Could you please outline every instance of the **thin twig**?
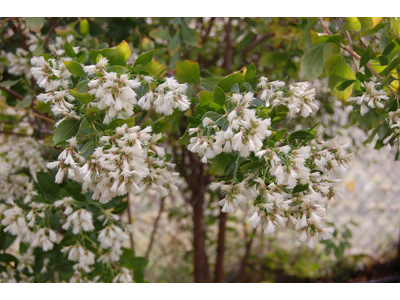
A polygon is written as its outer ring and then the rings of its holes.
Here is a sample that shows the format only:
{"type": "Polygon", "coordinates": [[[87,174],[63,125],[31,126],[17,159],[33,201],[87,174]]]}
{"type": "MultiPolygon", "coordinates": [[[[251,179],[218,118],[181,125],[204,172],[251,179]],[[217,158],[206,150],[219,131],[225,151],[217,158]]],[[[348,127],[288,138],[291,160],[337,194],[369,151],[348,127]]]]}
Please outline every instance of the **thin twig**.
{"type": "Polygon", "coordinates": [[[33,115],[48,122],[53,123],[54,123],[54,120],[45,116],[39,114],[31,111],[25,110],[27,109],[20,108],[13,106],[6,106],[3,108],[9,108],[25,112],[25,113],[33,115]]]}
{"type": "Polygon", "coordinates": [[[48,36],[47,36],[45,41],[43,45],[43,48],[44,50],[47,45],[55,29],[55,28],[61,20],[62,18],[60,17],[56,22],[52,24],[52,26],[49,31],[48,36]]]}
{"type": "Polygon", "coordinates": [[[269,38],[273,36],[273,34],[269,33],[265,33],[259,38],[255,40],[248,46],[243,50],[243,55],[247,54],[249,52],[262,43],[269,38]]]}
{"type": "Polygon", "coordinates": [[[161,200],[159,211],[154,223],[152,232],[149,245],[145,255],[145,258],[148,259],[152,248],[157,230],[159,221],[161,217],[161,215],[163,211],[165,199],[165,197],[164,196],[161,200]]]}
{"type": "Polygon", "coordinates": [[[22,95],[10,89],[4,87],[0,87],[0,89],[4,90],[4,91],[18,99],[22,100],[25,98],[22,95]]]}
{"type": "Polygon", "coordinates": [[[150,108],[143,119],[141,121],[139,125],[145,124],[144,123],[150,116],[153,109],[154,108],[150,108]]]}

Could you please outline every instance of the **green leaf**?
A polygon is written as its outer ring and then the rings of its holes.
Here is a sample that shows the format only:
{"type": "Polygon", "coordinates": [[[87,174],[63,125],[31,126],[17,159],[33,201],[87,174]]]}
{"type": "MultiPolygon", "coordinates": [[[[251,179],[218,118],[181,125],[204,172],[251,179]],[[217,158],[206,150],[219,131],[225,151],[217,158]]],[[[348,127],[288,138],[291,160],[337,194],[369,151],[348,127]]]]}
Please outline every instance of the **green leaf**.
{"type": "Polygon", "coordinates": [[[361,24],[357,17],[347,17],[344,25],[340,31],[341,32],[343,32],[347,30],[350,31],[360,31],[361,29],[361,24]]]}
{"type": "Polygon", "coordinates": [[[88,121],[89,123],[93,123],[95,121],[100,118],[100,114],[99,109],[98,109],[94,107],[92,108],[87,109],[87,111],[85,115],[85,117],[88,121]]]}
{"type": "Polygon", "coordinates": [[[187,116],[188,119],[191,124],[196,125],[196,126],[201,124],[202,122],[200,118],[190,117],[192,116],[187,116]]]}
{"type": "Polygon", "coordinates": [[[24,18],[26,26],[30,29],[35,32],[40,32],[41,29],[46,22],[45,18],[41,17],[26,17],[24,18]]]}
{"type": "Polygon", "coordinates": [[[74,98],[82,103],[86,104],[90,103],[93,99],[93,95],[92,95],[88,93],[82,94],[78,92],[76,88],[74,89],[70,89],[68,90],[69,92],[74,98]]]}
{"type": "Polygon", "coordinates": [[[14,236],[7,232],[3,232],[4,228],[0,226],[0,250],[4,250],[4,251],[10,246],[11,246],[17,237],[18,236],[14,236]]]}
{"type": "Polygon", "coordinates": [[[256,74],[256,66],[255,68],[254,64],[251,64],[247,69],[246,73],[245,74],[245,82],[247,82],[251,83],[254,78],[256,74]]]}
{"type": "Polygon", "coordinates": [[[81,35],[84,37],[89,33],[90,28],[89,23],[87,19],[85,19],[81,21],[79,26],[80,28],[81,35]]]}
{"type": "Polygon", "coordinates": [[[216,86],[215,86],[214,90],[213,99],[214,102],[222,106],[225,106],[226,104],[226,95],[222,89],[220,87],[216,86]]]}
{"type": "Polygon", "coordinates": [[[58,184],[56,184],[54,178],[51,174],[43,172],[39,172],[38,174],[37,172],[37,182],[41,193],[45,199],[54,200],[58,200],[59,198],[60,189],[58,184]]]}
{"type": "Polygon", "coordinates": [[[310,32],[313,27],[314,29],[315,24],[319,21],[316,20],[312,22],[303,30],[298,45],[298,47],[299,49],[304,51],[305,52],[309,50],[313,45],[311,39],[310,32]]]}
{"type": "Polygon", "coordinates": [[[84,94],[88,91],[88,84],[89,80],[83,80],[77,85],[76,89],[79,93],[84,94]]]}
{"type": "Polygon", "coordinates": [[[11,87],[21,81],[19,80],[21,79],[16,79],[18,80],[9,80],[0,82],[0,87],[11,87]]]}
{"type": "Polygon", "coordinates": [[[331,72],[328,82],[328,86],[332,89],[332,93],[338,100],[342,101],[346,101],[350,97],[352,93],[352,89],[351,85],[342,91],[335,90],[336,87],[345,81],[352,80],[356,79],[355,75],[352,69],[349,67],[344,58],[341,54],[338,62],[331,72]]]}
{"type": "Polygon", "coordinates": [[[116,119],[110,122],[106,129],[115,129],[116,127],[120,127],[125,124],[129,125],[127,126],[129,127],[133,127],[135,124],[135,117],[132,117],[128,119],[116,119]]]}
{"type": "Polygon", "coordinates": [[[154,59],[152,61],[145,66],[141,67],[141,71],[147,71],[156,76],[159,78],[165,76],[166,72],[166,67],[162,64],[154,59]]]}
{"type": "Polygon", "coordinates": [[[122,248],[123,253],[121,255],[119,263],[123,266],[131,270],[135,270],[139,269],[143,270],[147,265],[148,264],[148,260],[142,257],[135,257],[135,254],[133,250],[125,248],[122,248]]]}
{"type": "Polygon", "coordinates": [[[175,71],[175,76],[178,81],[182,83],[196,84],[200,84],[200,71],[199,64],[196,62],[186,60],[182,62],[176,62],[175,71]]]}
{"type": "Polygon", "coordinates": [[[54,132],[53,141],[55,144],[57,146],[68,139],[76,135],[78,131],[80,123],[80,120],[72,119],[66,119],[61,122],[56,128],[54,132]]]}
{"type": "Polygon", "coordinates": [[[143,66],[148,64],[152,60],[154,56],[155,51],[154,49],[141,55],[135,60],[134,67],[139,66],[137,65],[141,65],[143,66]]]}
{"type": "Polygon", "coordinates": [[[264,166],[264,163],[262,161],[259,160],[245,164],[241,166],[240,165],[240,169],[243,174],[247,173],[252,170],[256,168],[264,166]]]}
{"type": "Polygon", "coordinates": [[[347,80],[343,82],[336,87],[336,90],[341,91],[343,91],[354,83],[357,80],[347,80]]]}
{"type": "Polygon", "coordinates": [[[179,47],[181,44],[181,40],[179,35],[179,31],[177,31],[173,38],[172,38],[168,44],[169,49],[173,50],[171,51],[173,52],[177,51],[179,47]]]}
{"type": "Polygon", "coordinates": [[[216,156],[212,159],[212,162],[209,173],[216,176],[222,176],[225,174],[225,170],[229,162],[230,161],[225,153],[222,153],[216,156]]]}
{"type": "Polygon", "coordinates": [[[126,62],[129,58],[131,54],[131,52],[128,44],[126,41],[122,41],[119,45],[113,48],[108,48],[100,50],[96,50],[92,49],[89,56],[89,60],[93,63],[96,63],[96,59],[99,54],[103,55],[105,57],[109,60],[109,64],[112,65],[118,65],[125,66],[126,62]]]}
{"type": "Polygon", "coordinates": [[[16,107],[21,108],[25,108],[30,107],[31,103],[32,105],[32,100],[33,100],[31,95],[27,95],[23,100],[18,102],[16,105],[16,107]]]}
{"type": "Polygon", "coordinates": [[[240,93],[240,89],[238,83],[235,83],[231,88],[229,92],[231,94],[235,93],[239,94],[240,93]]]}
{"type": "Polygon", "coordinates": [[[312,30],[310,31],[311,39],[313,44],[316,45],[324,43],[334,43],[338,45],[340,45],[341,41],[340,35],[336,34],[329,35],[323,34],[319,34],[312,30]]]}
{"type": "Polygon", "coordinates": [[[110,72],[114,72],[119,74],[128,73],[129,71],[130,70],[122,66],[114,65],[112,66],[110,66],[107,71],[110,72]]]}
{"type": "Polygon", "coordinates": [[[227,76],[220,80],[217,85],[218,86],[226,93],[228,93],[231,89],[233,85],[238,84],[239,88],[242,86],[245,80],[244,76],[242,71],[238,71],[227,76]]]}
{"type": "Polygon", "coordinates": [[[150,37],[155,38],[167,40],[169,41],[172,38],[170,34],[164,29],[154,29],[149,32],[150,37]]]}
{"type": "Polygon", "coordinates": [[[293,194],[296,193],[302,192],[308,189],[309,185],[307,184],[303,185],[299,184],[295,186],[292,191],[293,194]]]}
{"type": "Polygon", "coordinates": [[[5,66],[9,65],[10,63],[10,62],[7,58],[3,57],[0,57],[0,65],[5,66]]]}
{"type": "Polygon", "coordinates": [[[319,77],[322,73],[324,69],[325,57],[325,48],[327,44],[318,44],[304,55],[301,60],[300,67],[301,72],[303,75],[304,79],[310,81],[315,79],[319,77]]]}
{"type": "Polygon", "coordinates": [[[397,67],[399,67],[400,63],[400,54],[396,59],[392,60],[389,64],[381,73],[385,76],[389,75],[392,70],[397,67]]]}
{"type": "Polygon", "coordinates": [[[112,213],[115,214],[121,213],[122,212],[128,207],[128,203],[130,202],[127,201],[123,201],[119,203],[114,209],[112,213]]]}
{"type": "Polygon", "coordinates": [[[67,55],[72,58],[75,58],[76,56],[76,54],[71,45],[68,41],[66,41],[64,46],[64,50],[65,50],[67,55]]]}
{"type": "Polygon", "coordinates": [[[373,28],[377,25],[382,21],[382,17],[358,17],[358,19],[361,24],[361,31],[364,31],[373,28]]]}
{"type": "Polygon", "coordinates": [[[223,110],[221,106],[213,101],[213,92],[203,91],[198,94],[199,100],[199,104],[196,108],[196,113],[200,114],[202,115],[208,111],[214,111],[218,112],[219,111],[223,112],[223,110]]]}
{"type": "Polygon", "coordinates": [[[314,134],[310,132],[305,129],[294,132],[288,136],[289,140],[297,139],[304,140],[308,138],[308,139],[312,139],[315,138],[315,134],[314,134]]]}
{"type": "Polygon", "coordinates": [[[41,112],[50,115],[48,116],[52,116],[53,114],[50,107],[51,105],[51,103],[50,102],[44,103],[45,102],[40,102],[33,108],[41,112]]]}
{"type": "Polygon", "coordinates": [[[182,34],[183,42],[188,45],[198,47],[200,43],[200,37],[198,32],[194,29],[187,27],[189,26],[183,25],[181,26],[182,30],[182,34]]]}
{"type": "Polygon", "coordinates": [[[17,266],[19,262],[17,258],[12,255],[4,253],[2,254],[0,254],[0,262],[6,262],[4,263],[14,262],[15,264],[15,266],[17,266]]]}
{"type": "Polygon", "coordinates": [[[134,281],[137,283],[143,283],[144,279],[144,274],[142,269],[136,269],[134,272],[134,281]]]}
{"type": "Polygon", "coordinates": [[[368,63],[371,58],[372,54],[372,49],[370,45],[368,45],[367,49],[365,51],[361,56],[361,58],[359,64],[359,68],[363,67],[364,66],[368,63]]]}
{"type": "Polygon", "coordinates": [[[271,139],[276,142],[282,139],[286,133],[287,130],[285,129],[281,129],[283,130],[280,130],[274,133],[275,134],[271,136],[271,139]]]}
{"type": "Polygon", "coordinates": [[[361,72],[357,72],[356,74],[356,78],[361,82],[364,82],[366,80],[366,76],[362,73],[361,72]]]}
{"type": "Polygon", "coordinates": [[[78,76],[79,77],[86,78],[86,74],[84,71],[82,65],[75,61],[68,62],[70,61],[65,61],[63,60],[64,65],[65,65],[69,72],[73,74],[78,76]]]}
{"type": "Polygon", "coordinates": [[[389,62],[388,61],[387,57],[382,55],[380,56],[377,57],[377,58],[381,66],[385,66],[388,65],[389,62]]]}

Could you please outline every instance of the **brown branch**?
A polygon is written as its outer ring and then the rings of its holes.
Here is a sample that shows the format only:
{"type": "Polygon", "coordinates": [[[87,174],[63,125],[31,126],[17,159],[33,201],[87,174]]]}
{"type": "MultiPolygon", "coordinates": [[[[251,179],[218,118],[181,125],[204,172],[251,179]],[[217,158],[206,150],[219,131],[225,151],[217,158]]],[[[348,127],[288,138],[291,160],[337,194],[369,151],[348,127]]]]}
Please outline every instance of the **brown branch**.
{"type": "Polygon", "coordinates": [[[20,108],[13,106],[5,106],[5,108],[9,108],[25,112],[25,113],[33,115],[48,122],[53,123],[54,123],[54,120],[50,118],[39,114],[31,111],[25,110],[27,109],[20,108]]]}
{"type": "Polygon", "coordinates": [[[250,254],[250,251],[252,243],[253,242],[256,230],[256,228],[254,228],[252,232],[252,235],[248,241],[247,240],[245,254],[241,262],[240,268],[239,270],[239,274],[236,280],[237,283],[243,282],[245,275],[245,270],[247,263],[248,258],[250,254]]]}
{"type": "Polygon", "coordinates": [[[48,33],[48,36],[47,36],[45,41],[43,45],[43,49],[45,49],[55,29],[55,28],[61,20],[62,19],[61,17],[54,23],[53,23],[48,33]]]}
{"type": "Polygon", "coordinates": [[[19,19],[22,17],[12,17],[5,19],[4,21],[4,19],[0,21],[0,25],[1,23],[2,25],[5,20],[6,23],[12,20],[19,19]]]}
{"type": "Polygon", "coordinates": [[[248,46],[243,50],[243,56],[245,55],[259,45],[269,38],[273,36],[273,34],[269,33],[265,33],[259,38],[255,40],[248,46]]]}
{"type": "Polygon", "coordinates": [[[149,245],[146,252],[145,257],[147,259],[148,259],[153,245],[155,236],[157,231],[159,221],[161,217],[163,211],[165,199],[165,197],[164,197],[161,199],[159,211],[154,223],[152,232],[149,245]]]}
{"type": "Polygon", "coordinates": [[[134,252],[135,248],[133,232],[132,216],[131,211],[131,201],[133,201],[133,195],[134,194],[130,193],[128,195],[128,207],[127,209],[129,221],[129,225],[131,225],[131,230],[129,230],[129,232],[131,248],[134,252]]]}
{"type": "Polygon", "coordinates": [[[229,18],[228,21],[225,31],[225,54],[223,64],[223,68],[225,68],[228,72],[228,74],[231,70],[232,60],[232,43],[231,39],[232,23],[232,18],[229,18]]]}
{"type": "Polygon", "coordinates": [[[141,121],[139,124],[140,125],[144,124],[144,123],[150,116],[153,109],[154,108],[150,108],[150,111],[149,109],[145,116],[141,121]]]}
{"type": "Polygon", "coordinates": [[[24,98],[25,97],[20,94],[10,89],[4,87],[0,87],[1,90],[3,90],[14,97],[18,99],[23,100],[24,98]]]}
{"type": "Polygon", "coordinates": [[[204,37],[208,37],[209,33],[210,35],[211,28],[212,28],[216,18],[214,17],[212,17],[209,21],[209,23],[207,29],[205,31],[204,37]]]}

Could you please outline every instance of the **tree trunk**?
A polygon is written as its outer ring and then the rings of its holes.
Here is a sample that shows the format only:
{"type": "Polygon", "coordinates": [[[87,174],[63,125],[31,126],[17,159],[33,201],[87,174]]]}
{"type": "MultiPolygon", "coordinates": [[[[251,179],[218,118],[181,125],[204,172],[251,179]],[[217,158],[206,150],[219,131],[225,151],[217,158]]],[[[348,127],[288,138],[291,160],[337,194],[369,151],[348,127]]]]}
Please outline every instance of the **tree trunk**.
{"type": "Polygon", "coordinates": [[[209,275],[208,260],[207,255],[205,249],[204,233],[205,231],[203,222],[204,220],[203,208],[205,191],[205,186],[203,189],[198,191],[198,193],[194,194],[192,198],[193,213],[194,235],[193,239],[194,255],[194,275],[196,283],[205,283],[209,282],[209,275]]]}
{"type": "Polygon", "coordinates": [[[216,283],[220,283],[224,282],[224,260],[225,242],[226,222],[227,214],[220,211],[219,220],[219,226],[218,241],[217,254],[215,270],[215,281],[216,283]]]}

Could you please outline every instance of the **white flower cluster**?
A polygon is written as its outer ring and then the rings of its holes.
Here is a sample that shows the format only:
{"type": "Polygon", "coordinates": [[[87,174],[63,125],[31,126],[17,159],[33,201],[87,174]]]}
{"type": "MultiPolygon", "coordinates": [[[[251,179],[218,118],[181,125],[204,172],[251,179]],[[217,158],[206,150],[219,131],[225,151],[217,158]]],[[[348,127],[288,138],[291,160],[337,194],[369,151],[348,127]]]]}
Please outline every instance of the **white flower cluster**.
{"type": "Polygon", "coordinates": [[[140,81],[136,79],[129,79],[129,75],[122,74],[118,77],[117,73],[113,72],[106,72],[104,67],[108,65],[108,62],[106,58],[101,58],[97,65],[87,66],[83,69],[90,75],[96,74],[96,77],[88,83],[89,88],[88,92],[96,97],[96,101],[99,98],[99,102],[94,101],[90,104],[101,110],[106,111],[106,115],[104,121],[105,124],[109,124],[114,117],[122,118],[124,117],[123,112],[129,117],[134,114],[133,109],[137,101],[137,96],[135,91],[133,90],[141,85],[140,81]]]}
{"type": "Polygon", "coordinates": [[[128,240],[129,236],[119,227],[115,225],[111,225],[113,226],[108,226],[103,229],[99,232],[98,239],[101,248],[107,251],[99,257],[98,262],[104,263],[109,263],[113,262],[118,261],[121,255],[122,255],[121,244],[124,240],[128,240]]]}
{"type": "Polygon", "coordinates": [[[259,151],[256,155],[264,162],[263,170],[268,170],[268,174],[251,170],[252,173],[239,182],[233,181],[231,183],[215,182],[210,185],[213,190],[219,189],[225,197],[219,203],[222,207],[223,212],[235,213],[237,209],[243,209],[249,200],[254,201],[255,211],[249,220],[250,224],[254,228],[259,225],[263,226],[265,234],[274,233],[279,227],[283,230],[287,228],[297,230],[299,242],[306,242],[312,249],[316,238],[329,238],[333,232],[333,228],[325,226],[329,219],[325,214],[331,199],[340,197],[334,187],[346,173],[348,169],[347,162],[350,156],[345,149],[350,145],[340,145],[337,138],[325,142],[317,139],[308,146],[293,148],[288,145],[259,151]]]}
{"type": "Polygon", "coordinates": [[[113,282],[114,283],[131,283],[133,280],[131,275],[129,269],[125,268],[121,268],[120,271],[117,276],[114,277],[113,282]]]}
{"type": "MultiPolygon", "coordinates": [[[[156,112],[166,115],[171,115],[175,109],[179,109],[181,111],[186,111],[190,106],[190,100],[186,97],[187,84],[180,84],[175,78],[171,77],[166,79],[166,83],[161,84],[153,91],[151,90],[139,99],[138,104],[139,107],[145,110],[150,110],[154,106],[156,112]]],[[[152,79],[151,77],[146,77],[145,80],[150,84],[152,79]]]]}
{"type": "Polygon", "coordinates": [[[31,137],[5,136],[0,134],[0,177],[3,175],[15,174],[25,168],[36,178],[36,173],[44,170],[45,161],[41,155],[41,153],[43,146],[41,142],[31,137]]]}
{"type": "MultiPolygon", "coordinates": [[[[52,55],[56,57],[64,56],[66,53],[65,49],[64,49],[66,42],[70,43],[71,45],[74,40],[74,36],[72,35],[68,35],[65,40],[61,37],[57,36],[53,42],[49,43],[48,48],[52,55]]],[[[79,51],[79,47],[72,47],[73,51],[77,54],[79,51]]]]}
{"type": "MultiPolygon", "coordinates": [[[[45,89],[46,93],[39,94],[37,97],[38,100],[45,103],[51,103],[51,109],[54,115],[64,115],[69,117],[78,119],[80,118],[73,109],[75,99],[68,91],[68,86],[70,83],[70,76],[71,76],[61,59],[57,62],[54,58],[47,61],[41,56],[39,57],[32,57],[31,62],[32,66],[31,71],[39,86],[45,89]]],[[[66,57],[65,60],[69,60],[66,57]]]]}
{"type": "Polygon", "coordinates": [[[78,263],[73,266],[73,267],[75,271],[75,275],[80,276],[80,271],[85,271],[83,272],[89,273],[92,271],[91,264],[92,266],[95,262],[95,254],[89,250],[81,246],[83,245],[75,244],[77,245],[63,247],[61,251],[63,253],[68,253],[68,260],[73,261],[78,263]]]}
{"type": "Polygon", "coordinates": [[[372,80],[368,82],[364,82],[363,85],[365,87],[365,91],[362,96],[355,97],[351,97],[346,101],[350,102],[354,102],[360,105],[360,115],[364,115],[372,108],[384,108],[385,106],[384,102],[390,99],[385,90],[384,89],[377,90],[376,87],[381,85],[381,83],[376,83],[376,78],[372,78],[372,80]]]}
{"type": "Polygon", "coordinates": [[[392,147],[390,151],[392,154],[396,154],[400,149],[400,109],[395,110],[397,111],[393,111],[389,112],[388,116],[388,120],[389,126],[393,131],[383,142],[384,144],[388,144],[392,139],[392,147]]]}
{"type": "Polygon", "coordinates": [[[298,82],[290,84],[288,92],[283,89],[286,84],[282,81],[278,81],[268,82],[268,78],[262,76],[258,85],[259,88],[264,89],[259,99],[265,101],[267,107],[271,106],[271,101],[273,106],[285,105],[289,110],[289,117],[296,117],[300,113],[302,117],[307,117],[314,111],[318,110],[318,106],[314,102],[316,93],[315,88],[310,88],[310,84],[307,82],[298,82]]]}
{"type": "Polygon", "coordinates": [[[68,178],[75,180],[79,182],[83,180],[82,179],[79,171],[81,166],[86,160],[75,151],[76,145],[76,136],[67,140],[69,147],[65,148],[58,157],[58,161],[51,162],[46,165],[50,169],[58,168],[58,171],[56,175],[55,182],[58,183],[62,183],[64,179],[66,174],[68,178]]]}
{"type": "Polygon", "coordinates": [[[202,122],[202,126],[189,129],[189,134],[197,136],[191,138],[188,149],[202,157],[202,162],[206,164],[208,160],[223,152],[228,153],[234,151],[238,151],[241,157],[248,157],[252,152],[255,153],[259,151],[263,145],[264,138],[271,136],[271,131],[267,129],[271,124],[270,119],[261,119],[256,116],[256,110],[248,108],[254,98],[253,93],[249,92],[244,95],[235,93],[228,99],[232,110],[224,115],[218,115],[212,119],[205,114],[202,122]]]}
{"type": "Polygon", "coordinates": [[[116,134],[112,136],[102,136],[101,139],[103,146],[96,148],[89,160],[85,162],[84,158],[79,155],[74,149],[76,145],[76,139],[72,138],[68,140],[69,146],[59,155],[58,160],[47,164],[48,168],[59,168],[56,177],[56,182],[61,183],[68,172],[68,178],[79,182],[83,182],[89,190],[94,191],[93,195],[93,199],[98,200],[102,203],[106,203],[116,196],[125,195],[130,192],[135,194],[147,189],[153,189],[160,193],[161,196],[165,196],[172,192],[177,190],[178,178],[179,174],[170,170],[174,165],[166,162],[165,150],[161,147],[156,146],[156,142],[163,136],[160,134],[155,134],[151,135],[151,126],[141,130],[139,126],[135,126],[130,128],[125,124],[115,129],[116,134]]]}
{"type": "Polygon", "coordinates": [[[30,52],[27,51],[21,48],[17,48],[15,52],[4,53],[3,52],[1,56],[7,58],[10,62],[7,68],[8,73],[13,75],[18,76],[24,75],[28,80],[32,78],[32,75],[30,71],[30,65],[29,61],[30,57],[30,52]]]}

